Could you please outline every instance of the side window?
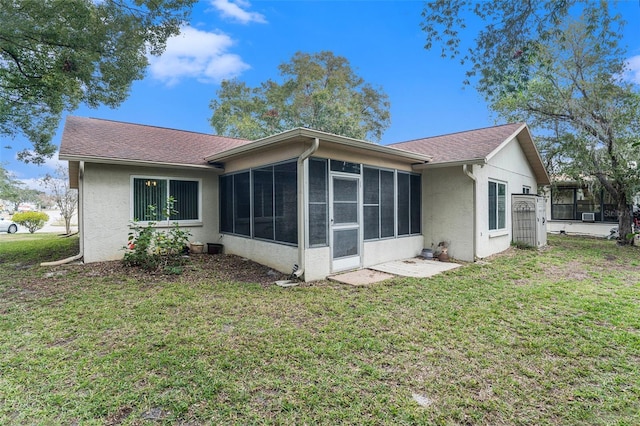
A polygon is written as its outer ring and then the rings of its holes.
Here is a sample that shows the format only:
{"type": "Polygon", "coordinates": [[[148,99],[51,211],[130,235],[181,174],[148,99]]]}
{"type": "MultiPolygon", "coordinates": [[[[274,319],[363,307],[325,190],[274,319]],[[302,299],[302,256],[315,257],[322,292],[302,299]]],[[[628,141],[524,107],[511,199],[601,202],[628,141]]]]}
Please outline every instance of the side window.
{"type": "Polygon", "coordinates": [[[185,221],[189,220],[194,221],[200,220],[200,180],[174,179],[154,177],[133,177],[132,182],[132,219],[140,221],[185,221]],[[168,217],[164,214],[169,196],[175,200],[174,208],[177,212],[168,217]]]}
{"type": "Polygon", "coordinates": [[[489,230],[500,230],[506,228],[506,184],[499,182],[489,181],[488,192],[489,230]]]}

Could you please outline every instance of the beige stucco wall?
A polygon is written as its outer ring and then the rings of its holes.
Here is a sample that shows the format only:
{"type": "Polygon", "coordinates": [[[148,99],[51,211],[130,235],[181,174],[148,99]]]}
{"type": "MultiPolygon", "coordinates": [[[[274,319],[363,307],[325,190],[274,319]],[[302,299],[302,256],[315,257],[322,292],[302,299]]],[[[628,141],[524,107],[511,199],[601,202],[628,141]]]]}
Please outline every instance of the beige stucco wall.
{"type": "Polygon", "coordinates": [[[297,247],[274,243],[227,234],[224,234],[220,240],[224,247],[224,254],[232,254],[244,257],[284,273],[291,273],[293,265],[298,263],[298,252],[297,247]]]}
{"type": "Polygon", "coordinates": [[[449,256],[464,261],[473,261],[477,258],[483,258],[508,249],[511,243],[511,193],[522,193],[523,186],[529,186],[534,194],[538,190],[534,173],[515,138],[500,150],[494,157],[490,158],[488,164],[468,166],[468,170],[476,177],[475,195],[473,180],[465,174],[462,166],[438,168],[427,168],[423,174],[423,231],[425,247],[435,248],[442,240],[449,244],[449,256]],[[490,179],[506,184],[506,226],[505,230],[489,231],[488,214],[488,185],[490,179]],[[474,225],[474,199],[474,195],[476,220],[474,225]],[[476,244],[474,257],[474,228],[476,244]]]}
{"type": "Polygon", "coordinates": [[[295,159],[305,151],[309,147],[309,143],[298,143],[274,148],[264,149],[257,153],[253,153],[240,158],[229,160],[224,162],[224,173],[232,173],[240,171],[244,171],[251,168],[272,164],[289,160],[295,159]]]}
{"type": "Polygon", "coordinates": [[[424,247],[435,250],[440,242],[447,242],[449,246],[448,251],[449,256],[464,261],[473,261],[473,182],[463,171],[462,165],[457,167],[426,169],[423,175],[422,184],[422,224],[424,239],[424,247]]]}
{"type": "Polygon", "coordinates": [[[305,250],[305,268],[304,277],[305,281],[312,281],[321,280],[331,274],[331,256],[330,247],[325,247],[309,248],[305,250]]]}
{"type": "Polygon", "coordinates": [[[217,174],[211,171],[200,171],[126,166],[85,163],[82,185],[82,235],[85,262],[92,262],[122,259],[124,253],[121,249],[127,242],[131,217],[131,175],[138,175],[183,178],[194,178],[202,180],[202,223],[194,226],[184,227],[192,233],[191,241],[215,242],[219,239],[218,226],[218,181],[217,174]]]}
{"type": "Polygon", "coordinates": [[[375,155],[359,152],[354,152],[339,146],[331,145],[321,145],[313,156],[316,157],[334,159],[344,161],[358,163],[368,166],[383,168],[394,169],[405,171],[413,171],[410,163],[399,161],[379,155],[375,155]]]}
{"type": "Polygon", "coordinates": [[[392,239],[387,239],[372,241],[365,241],[363,251],[363,267],[367,267],[393,260],[406,259],[418,256],[421,252],[423,248],[423,235],[415,235],[413,236],[405,236],[392,239]]]}
{"type": "MultiPolygon", "coordinates": [[[[412,258],[420,254],[423,247],[423,238],[421,234],[415,236],[411,236],[364,242],[362,252],[362,267],[366,268],[375,265],[385,262],[395,260],[412,258]]],[[[333,273],[331,269],[331,251],[329,247],[308,248],[305,253],[305,281],[311,281],[320,280],[333,273]]]]}
{"type": "Polygon", "coordinates": [[[537,192],[537,184],[534,173],[516,139],[515,139],[501,149],[484,167],[474,166],[473,172],[477,179],[477,189],[476,193],[478,220],[477,235],[477,249],[476,256],[480,259],[505,250],[510,247],[511,241],[512,218],[511,203],[511,193],[522,193],[523,186],[530,186],[532,194],[537,192]],[[488,184],[489,180],[506,183],[506,226],[505,230],[489,231],[488,216],[488,184]]]}

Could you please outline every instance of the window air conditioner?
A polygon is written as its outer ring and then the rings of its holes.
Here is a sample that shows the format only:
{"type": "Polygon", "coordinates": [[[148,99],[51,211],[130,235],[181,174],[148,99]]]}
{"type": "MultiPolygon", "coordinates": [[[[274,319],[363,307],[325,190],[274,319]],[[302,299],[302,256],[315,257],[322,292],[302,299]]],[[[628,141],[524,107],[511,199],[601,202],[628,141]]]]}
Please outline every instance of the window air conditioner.
{"type": "Polygon", "coordinates": [[[586,212],[588,213],[582,213],[582,221],[585,222],[595,222],[595,213],[591,212],[586,212]]]}

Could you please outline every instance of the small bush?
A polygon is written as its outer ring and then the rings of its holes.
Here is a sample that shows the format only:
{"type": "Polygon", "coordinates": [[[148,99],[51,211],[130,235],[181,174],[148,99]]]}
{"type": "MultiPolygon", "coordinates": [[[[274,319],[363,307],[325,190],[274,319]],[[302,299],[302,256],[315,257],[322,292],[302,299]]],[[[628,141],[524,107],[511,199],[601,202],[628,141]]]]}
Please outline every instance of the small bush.
{"type": "Polygon", "coordinates": [[[125,247],[124,264],[130,266],[138,266],[148,271],[156,271],[161,270],[166,273],[177,274],[181,273],[185,259],[183,254],[188,243],[189,232],[182,230],[177,223],[168,231],[155,228],[155,223],[152,222],[143,227],[134,223],[132,232],[129,233],[128,243],[125,247]]]}
{"type": "Polygon", "coordinates": [[[49,219],[49,217],[46,213],[40,212],[34,212],[31,211],[27,212],[21,212],[13,214],[12,220],[16,223],[27,228],[31,234],[33,233],[42,228],[43,228],[46,223],[49,219]]]}
{"type": "MultiPolygon", "coordinates": [[[[128,266],[138,266],[148,271],[156,271],[161,270],[166,273],[173,274],[180,274],[185,260],[183,254],[188,243],[190,233],[180,228],[177,222],[168,230],[158,229],[155,222],[149,222],[146,226],[142,226],[136,222],[132,222],[132,230],[129,234],[127,245],[123,248],[126,250],[123,261],[128,266]]],[[[170,196],[166,206],[167,214],[174,212],[173,207],[175,201],[170,196]]]]}

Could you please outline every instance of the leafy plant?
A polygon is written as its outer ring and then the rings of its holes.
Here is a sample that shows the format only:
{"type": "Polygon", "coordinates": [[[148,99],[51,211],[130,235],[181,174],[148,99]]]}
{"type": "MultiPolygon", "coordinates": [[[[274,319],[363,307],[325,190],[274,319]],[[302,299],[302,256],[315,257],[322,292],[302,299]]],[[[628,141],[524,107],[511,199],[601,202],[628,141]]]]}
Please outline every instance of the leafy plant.
{"type": "MultiPolygon", "coordinates": [[[[169,230],[160,229],[156,228],[157,222],[151,221],[144,226],[134,220],[132,224],[132,230],[129,234],[127,245],[123,248],[126,250],[123,261],[127,266],[138,266],[148,271],[156,271],[160,270],[172,274],[180,274],[185,260],[183,253],[187,244],[190,233],[181,228],[176,221],[169,230]]],[[[174,208],[176,201],[173,197],[168,197],[164,212],[166,217],[178,213],[174,208]]],[[[151,217],[157,217],[157,206],[149,206],[148,210],[151,217]]]]}
{"type": "Polygon", "coordinates": [[[44,227],[44,226],[49,219],[49,217],[46,213],[40,212],[20,212],[13,215],[12,220],[16,223],[25,227],[32,233],[44,227]]]}

